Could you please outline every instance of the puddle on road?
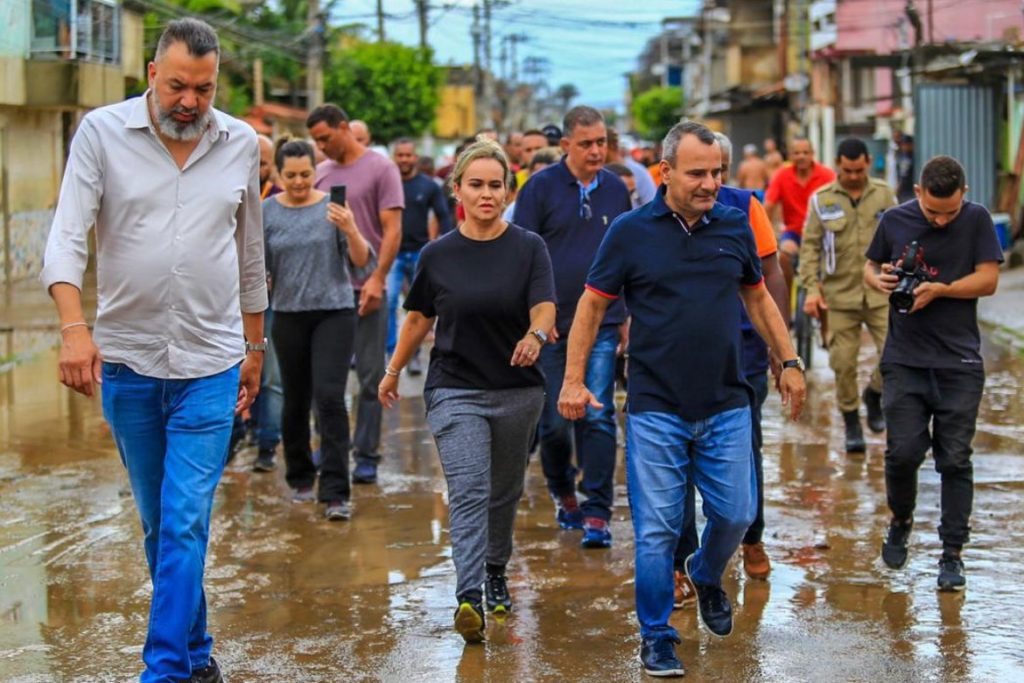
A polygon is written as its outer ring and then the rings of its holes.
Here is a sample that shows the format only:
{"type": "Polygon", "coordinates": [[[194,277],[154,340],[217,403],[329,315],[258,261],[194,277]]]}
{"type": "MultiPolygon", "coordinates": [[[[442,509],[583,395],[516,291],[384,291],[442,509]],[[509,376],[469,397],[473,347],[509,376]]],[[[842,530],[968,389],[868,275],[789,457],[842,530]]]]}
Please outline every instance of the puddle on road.
{"type": "MultiPolygon", "coordinates": [[[[208,564],[207,589],[217,656],[233,681],[640,681],[633,602],[632,536],[621,473],[612,528],[616,545],[608,551],[582,551],[578,535],[558,530],[537,461],[533,463],[517,523],[517,550],[509,573],[516,614],[488,625],[488,645],[467,648],[451,630],[454,576],[448,543],[445,487],[418,398],[386,416],[386,457],[379,486],[354,487],[355,517],[349,524],[327,524],[317,506],[290,504],[282,472],[256,476],[247,470],[254,453],[244,450],[229,468],[218,491],[208,564]]],[[[1023,365],[1018,358],[987,346],[989,378],[976,441],[974,532],[967,554],[970,587],[965,597],[935,593],[939,479],[929,463],[922,470],[914,549],[907,570],[890,573],[877,560],[886,520],[881,436],[870,435],[867,455],[846,456],[823,352],[816,359],[808,414],[800,424],[785,423],[774,395],[765,409],[767,545],[775,566],[769,582],[746,580],[735,563],[727,572],[725,588],[735,600],[736,633],[722,642],[698,628],[693,609],[674,613],[689,681],[983,681],[1024,679],[1017,625],[1024,622],[1018,570],[1024,561],[1024,453],[1023,365]]],[[[135,509],[98,405],[57,387],[52,353],[0,376],[0,679],[23,682],[132,680],[137,676],[149,594],[135,509]]]]}

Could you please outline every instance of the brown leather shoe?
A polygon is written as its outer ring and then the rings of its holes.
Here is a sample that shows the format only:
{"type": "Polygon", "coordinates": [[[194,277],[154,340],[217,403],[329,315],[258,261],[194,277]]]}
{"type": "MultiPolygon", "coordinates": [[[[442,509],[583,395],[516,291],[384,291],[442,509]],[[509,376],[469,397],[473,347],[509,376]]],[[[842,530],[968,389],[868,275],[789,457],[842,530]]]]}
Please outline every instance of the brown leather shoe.
{"type": "Polygon", "coordinates": [[[764,549],[764,544],[760,542],[755,544],[742,544],[742,550],[744,570],[748,576],[754,579],[766,579],[770,573],[771,569],[770,560],[764,549]]]}
{"type": "Polygon", "coordinates": [[[696,591],[689,577],[683,571],[677,570],[674,573],[674,600],[673,605],[674,609],[679,609],[696,603],[697,597],[696,591]]]}

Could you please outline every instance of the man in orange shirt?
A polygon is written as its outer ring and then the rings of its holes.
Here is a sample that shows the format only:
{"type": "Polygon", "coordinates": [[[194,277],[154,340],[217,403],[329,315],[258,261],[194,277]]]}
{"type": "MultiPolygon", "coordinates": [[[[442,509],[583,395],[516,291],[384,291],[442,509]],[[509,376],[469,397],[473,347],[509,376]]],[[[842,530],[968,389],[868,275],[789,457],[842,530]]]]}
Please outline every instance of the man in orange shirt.
{"type": "Polygon", "coordinates": [[[773,175],[765,196],[765,207],[774,224],[780,225],[779,215],[780,211],[782,228],[778,245],[780,260],[788,291],[791,287],[794,274],[793,261],[798,254],[810,199],[816,190],[836,179],[834,171],[815,160],[813,148],[809,140],[803,137],[796,137],[790,145],[790,164],[781,168],[773,175]]]}
{"type": "MultiPolygon", "coordinates": [[[[762,539],[764,529],[761,407],[768,394],[767,374],[769,369],[768,347],[755,331],[747,315],[743,312],[741,322],[743,374],[753,390],[755,400],[751,402],[753,446],[757,484],[757,516],[742,540],[743,567],[751,578],[765,579],[770,571],[770,561],[764,550],[762,539]]],[[[788,319],[788,291],[780,268],[774,231],[765,208],[751,191],[727,186],[732,152],[730,139],[721,133],[714,133],[722,152],[723,165],[721,174],[722,182],[717,199],[718,203],[738,208],[746,213],[753,233],[765,280],[765,285],[784,317],[788,319]]],[[[684,568],[685,559],[698,548],[694,491],[690,485],[685,503],[682,532],[675,553],[675,582],[674,605],[677,609],[696,600],[696,593],[684,568]]]]}

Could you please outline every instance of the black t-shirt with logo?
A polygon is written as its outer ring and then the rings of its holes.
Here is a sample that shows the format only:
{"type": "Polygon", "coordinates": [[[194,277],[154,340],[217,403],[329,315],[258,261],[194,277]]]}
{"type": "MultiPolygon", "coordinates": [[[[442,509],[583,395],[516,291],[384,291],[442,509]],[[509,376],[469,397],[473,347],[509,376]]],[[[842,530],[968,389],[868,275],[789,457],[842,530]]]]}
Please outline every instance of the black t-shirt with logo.
{"type": "MultiPolygon", "coordinates": [[[[905,247],[915,240],[923,249],[923,258],[933,281],[949,284],[974,272],[976,265],[985,262],[1003,262],[1003,256],[990,214],[983,206],[973,202],[965,202],[959,215],[944,228],[937,228],[928,223],[916,198],[889,210],[883,215],[873,240],[866,253],[867,258],[878,263],[896,263],[903,254],[905,247]]],[[[959,368],[981,365],[980,336],[977,320],[977,299],[957,299],[942,297],[934,300],[926,307],[912,314],[901,314],[890,306],[888,334],[881,361],[922,368],[959,368]]]]}
{"type": "Polygon", "coordinates": [[[545,379],[537,363],[530,367],[512,367],[510,363],[516,345],[530,330],[530,309],[537,304],[556,301],[551,261],[544,240],[536,234],[510,224],[502,235],[490,241],[473,240],[454,230],[423,248],[415,276],[404,305],[407,310],[420,312],[427,317],[437,317],[435,337],[425,388],[507,389],[544,385],[545,379]]]}

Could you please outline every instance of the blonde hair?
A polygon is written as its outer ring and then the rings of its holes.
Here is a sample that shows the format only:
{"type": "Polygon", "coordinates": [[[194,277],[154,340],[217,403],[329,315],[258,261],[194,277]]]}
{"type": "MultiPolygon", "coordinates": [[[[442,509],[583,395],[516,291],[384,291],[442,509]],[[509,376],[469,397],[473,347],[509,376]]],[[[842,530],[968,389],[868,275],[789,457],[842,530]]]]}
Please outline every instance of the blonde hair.
{"type": "Polygon", "coordinates": [[[476,141],[464,149],[457,159],[449,180],[451,189],[454,190],[454,185],[459,185],[468,166],[474,161],[481,159],[494,159],[503,167],[503,183],[507,189],[510,184],[511,173],[508,158],[502,146],[497,142],[481,135],[477,137],[476,141]]]}

